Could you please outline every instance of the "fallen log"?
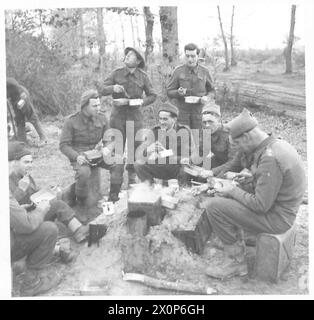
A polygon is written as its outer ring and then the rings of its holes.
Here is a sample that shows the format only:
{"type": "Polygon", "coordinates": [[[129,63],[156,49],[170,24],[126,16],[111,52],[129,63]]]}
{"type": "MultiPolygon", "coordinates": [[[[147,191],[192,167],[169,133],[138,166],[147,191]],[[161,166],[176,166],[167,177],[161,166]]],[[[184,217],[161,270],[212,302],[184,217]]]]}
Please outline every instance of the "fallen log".
{"type": "Polygon", "coordinates": [[[181,281],[181,280],[174,282],[158,279],[148,276],[142,274],[134,273],[123,273],[123,280],[137,282],[145,284],[145,285],[159,289],[163,289],[176,291],[180,291],[192,293],[197,294],[208,295],[217,294],[217,290],[215,288],[207,287],[202,285],[198,285],[185,281],[181,281]]]}
{"type": "Polygon", "coordinates": [[[237,80],[227,80],[223,81],[217,81],[216,85],[217,87],[217,101],[232,101],[233,104],[245,107],[266,107],[283,114],[286,114],[301,119],[305,119],[306,113],[306,107],[305,90],[301,89],[285,88],[281,86],[277,86],[272,84],[263,84],[249,81],[237,80]]]}

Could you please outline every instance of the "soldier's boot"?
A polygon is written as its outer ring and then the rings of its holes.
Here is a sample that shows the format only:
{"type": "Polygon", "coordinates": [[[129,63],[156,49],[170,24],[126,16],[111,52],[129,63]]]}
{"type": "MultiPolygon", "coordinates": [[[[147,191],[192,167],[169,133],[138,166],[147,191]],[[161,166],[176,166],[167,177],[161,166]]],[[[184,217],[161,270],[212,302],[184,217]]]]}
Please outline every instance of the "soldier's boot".
{"type": "Polygon", "coordinates": [[[80,222],[85,223],[88,221],[88,210],[87,201],[87,197],[81,197],[77,196],[76,199],[76,204],[75,208],[76,216],[80,222]]]}
{"type": "Polygon", "coordinates": [[[62,238],[57,241],[54,251],[54,254],[58,257],[60,258],[61,262],[66,263],[66,264],[71,262],[76,258],[76,254],[71,248],[71,242],[69,238],[62,238]]]}
{"type": "Polygon", "coordinates": [[[88,225],[83,225],[76,217],[72,218],[68,224],[68,227],[71,232],[72,230],[73,236],[74,238],[77,243],[79,243],[87,239],[89,233],[89,229],[88,225]]]}
{"type": "Polygon", "coordinates": [[[225,253],[223,261],[217,261],[217,264],[209,266],[206,270],[206,274],[211,277],[223,280],[229,279],[236,276],[244,276],[248,274],[248,268],[246,259],[245,254],[245,245],[242,241],[238,241],[232,245],[225,245],[224,248],[225,253]]]}
{"type": "Polygon", "coordinates": [[[120,191],[121,187],[121,183],[119,184],[117,184],[111,183],[110,186],[109,196],[108,201],[112,201],[114,203],[118,201],[120,199],[119,196],[120,191]]]}
{"type": "Polygon", "coordinates": [[[47,269],[39,271],[35,270],[27,270],[23,278],[23,282],[21,286],[20,292],[20,296],[35,296],[47,292],[59,284],[61,280],[61,275],[54,270],[50,270],[49,267],[47,269]]]}
{"type": "Polygon", "coordinates": [[[137,177],[136,173],[133,171],[128,171],[128,187],[130,187],[130,185],[138,183],[137,182],[136,177],[137,177]]]}

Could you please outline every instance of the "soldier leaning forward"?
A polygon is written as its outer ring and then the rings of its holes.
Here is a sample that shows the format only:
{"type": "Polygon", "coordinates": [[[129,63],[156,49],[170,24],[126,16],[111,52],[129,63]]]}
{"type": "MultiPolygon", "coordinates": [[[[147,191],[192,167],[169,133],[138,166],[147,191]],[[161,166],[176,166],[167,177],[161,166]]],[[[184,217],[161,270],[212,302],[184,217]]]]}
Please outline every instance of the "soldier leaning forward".
{"type": "MultiPolygon", "coordinates": [[[[30,95],[27,89],[21,85],[13,78],[8,77],[6,82],[7,90],[7,99],[9,99],[11,104],[12,104],[14,115],[12,114],[13,119],[10,120],[14,121],[17,127],[16,138],[20,141],[26,142],[26,133],[25,122],[28,121],[33,125],[37,132],[39,136],[42,143],[46,142],[47,140],[31,100],[30,95]]],[[[7,110],[11,113],[12,110],[7,110]]],[[[10,108],[10,106],[7,107],[10,108]]]]}

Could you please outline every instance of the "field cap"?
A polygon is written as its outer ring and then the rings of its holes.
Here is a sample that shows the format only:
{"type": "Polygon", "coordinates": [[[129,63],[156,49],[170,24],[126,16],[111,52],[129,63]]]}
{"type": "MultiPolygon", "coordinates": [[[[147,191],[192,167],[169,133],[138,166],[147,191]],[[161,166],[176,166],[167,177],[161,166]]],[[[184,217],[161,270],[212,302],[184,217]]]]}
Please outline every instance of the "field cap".
{"type": "Polygon", "coordinates": [[[245,107],[242,112],[236,117],[227,123],[226,126],[229,130],[230,134],[232,138],[233,139],[238,137],[244,133],[249,131],[256,127],[258,124],[257,120],[251,114],[245,107]]]}

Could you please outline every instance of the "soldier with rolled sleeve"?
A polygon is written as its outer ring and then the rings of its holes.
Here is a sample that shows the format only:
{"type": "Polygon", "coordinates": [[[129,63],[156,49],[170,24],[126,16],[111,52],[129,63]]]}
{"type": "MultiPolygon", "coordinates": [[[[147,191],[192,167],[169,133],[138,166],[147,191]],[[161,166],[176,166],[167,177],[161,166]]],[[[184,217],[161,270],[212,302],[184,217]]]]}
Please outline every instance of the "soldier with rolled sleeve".
{"type": "Polygon", "coordinates": [[[167,95],[171,100],[179,109],[179,115],[178,122],[188,126],[192,129],[200,129],[202,125],[201,115],[202,107],[211,100],[213,99],[214,92],[213,81],[209,71],[204,65],[198,63],[198,61],[200,50],[195,44],[192,43],[185,45],[184,50],[185,51],[186,63],[176,67],[167,86],[167,95]],[[195,101],[187,100],[192,96],[195,101]]]}
{"type": "Polygon", "coordinates": [[[247,266],[245,254],[245,246],[240,230],[244,230],[254,235],[261,233],[281,234],[290,229],[293,225],[306,188],[306,181],[304,165],[300,157],[294,147],[284,140],[274,138],[259,128],[257,120],[245,108],[242,113],[228,123],[231,139],[238,149],[251,156],[252,160],[249,168],[251,176],[243,175],[243,179],[249,179],[252,184],[252,188],[249,192],[242,189],[241,185],[237,185],[229,181],[225,181],[217,190],[221,196],[209,199],[206,206],[207,214],[213,229],[224,245],[226,255],[224,261],[216,265],[211,265],[207,270],[207,275],[218,278],[225,278],[237,275],[243,275],[247,273],[247,266]]]}
{"type": "Polygon", "coordinates": [[[105,116],[99,113],[100,107],[100,102],[97,90],[90,89],[84,92],[81,98],[81,111],[71,115],[65,122],[62,131],[59,145],[61,152],[67,156],[70,161],[72,166],[76,173],[75,178],[76,182],[75,189],[75,195],[80,209],[86,207],[86,199],[88,195],[88,182],[93,170],[96,166],[92,167],[83,152],[93,150],[104,142],[105,146],[101,150],[103,157],[103,161],[100,161],[97,166],[104,168],[110,171],[110,185],[109,200],[114,202],[119,199],[118,195],[122,184],[123,165],[123,161],[115,163],[110,163],[106,160],[111,156],[112,149],[112,145],[103,141],[105,131],[109,128],[105,116]]]}
{"type": "MultiPolygon", "coordinates": [[[[114,102],[114,106],[111,113],[110,120],[110,127],[121,131],[123,138],[123,148],[127,137],[126,126],[126,122],[131,121],[134,125],[134,137],[138,131],[143,128],[143,116],[141,110],[141,106],[145,106],[154,102],[157,96],[157,95],[146,72],[143,70],[145,66],[145,62],[143,57],[138,50],[128,46],[124,51],[125,57],[124,62],[126,66],[115,69],[104,81],[102,88],[99,91],[102,96],[112,95],[114,102]],[[129,105],[130,99],[138,99],[138,105],[129,105]],[[145,97],[142,96],[145,92],[145,97]]],[[[127,167],[129,180],[129,184],[134,183],[135,177],[134,166],[128,162],[127,167]]],[[[135,141],[134,146],[135,151],[139,144],[139,143],[135,141]]]]}

